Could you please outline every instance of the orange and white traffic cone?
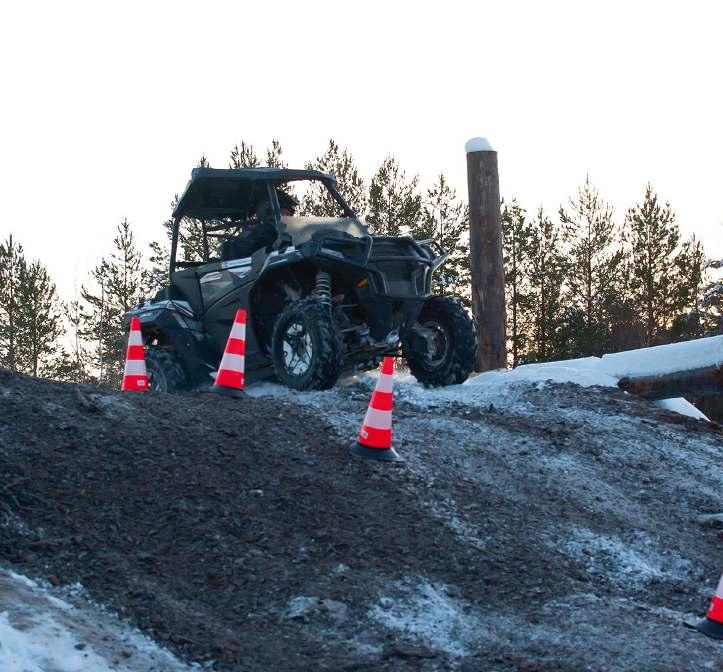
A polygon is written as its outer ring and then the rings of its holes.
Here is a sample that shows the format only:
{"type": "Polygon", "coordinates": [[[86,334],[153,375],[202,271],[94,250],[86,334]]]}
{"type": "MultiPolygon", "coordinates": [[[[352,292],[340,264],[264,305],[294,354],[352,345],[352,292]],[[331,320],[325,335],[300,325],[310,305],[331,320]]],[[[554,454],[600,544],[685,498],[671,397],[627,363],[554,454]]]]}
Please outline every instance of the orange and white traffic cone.
{"type": "Polygon", "coordinates": [[[121,388],[122,391],[149,391],[149,385],[144,356],[144,347],[140,321],[138,317],[133,317],[131,320],[124,373],[121,388]]]}
{"type": "Polygon", "coordinates": [[[696,627],[700,632],[710,637],[717,639],[723,639],[723,577],[722,575],[719,582],[710,607],[705,618],[698,623],[696,627]]]}
{"type": "Polygon", "coordinates": [[[233,397],[244,397],[245,343],[246,311],[238,308],[219,368],[211,391],[233,397]]]}
{"type": "Polygon", "coordinates": [[[392,434],[393,380],[394,357],[384,357],[380,374],[356,442],[351,447],[351,453],[356,456],[385,461],[403,461],[391,446],[392,434]]]}

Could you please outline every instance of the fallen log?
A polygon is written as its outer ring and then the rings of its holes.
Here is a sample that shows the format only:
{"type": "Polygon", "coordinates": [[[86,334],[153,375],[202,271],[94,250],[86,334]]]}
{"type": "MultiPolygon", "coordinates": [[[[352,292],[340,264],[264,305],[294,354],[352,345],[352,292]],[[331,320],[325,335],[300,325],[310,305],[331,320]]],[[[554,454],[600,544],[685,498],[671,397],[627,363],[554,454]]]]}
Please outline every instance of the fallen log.
{"type": "Polygon", "coordinates": [[[723,394],[723,365],[717,365],[685,371],[680,371],[663,375],[631,376],[621,378],[618,383],[618,387],[627,392],[652,400],[680,397],[719,395],[723,394]]]}

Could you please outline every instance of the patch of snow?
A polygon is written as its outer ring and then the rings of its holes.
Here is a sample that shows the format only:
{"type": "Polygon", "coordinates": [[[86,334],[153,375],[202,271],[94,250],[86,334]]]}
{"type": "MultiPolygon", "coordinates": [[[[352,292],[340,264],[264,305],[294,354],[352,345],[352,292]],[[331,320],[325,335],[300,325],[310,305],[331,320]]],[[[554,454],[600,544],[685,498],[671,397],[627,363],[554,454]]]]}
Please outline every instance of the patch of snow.
{"type": "MultiPolygon", "coordinates": [[[[474,375],[462,384],[433,389],[425,388],[408,372],[395,371],[394,386],[394,402],[406,402],[421,410],[455,404],[478,408],[491,404],[499,408],[517,407],[524,411],[531,386],[541,390],[551,383],[573,383],[583,387],[599,386],[615,388],[620,377],[627,375],[639,376],[710,365],[723,361],[723,336],[681,343],[596,357],[523,365],[511,370],[501,369],[474,375]]],[[[347,433],[349,424],[348,410],[339,406],[340,399],[346,397],[351,401],[368,400],[378,378],[378,371],[374,370],[344,377],[333,390],[298,392],[275,383],[263,382],[250,385],[245,389],[248,395],[254,397],[271,396],[318,408],[340,429],[347,433]]]]}
{"type": "Polygon", "coordinates": [[[470,613],[465,613],[465,604],[446,594],[446,586],[440,585],[435,586],[424,580],[414,582],[413,586],[398,586],[404,594],[401,598],[393,600],[387,596],[381,597],[368,613],[369,617],[387,628],[415,637],[429,647],[443,651],[455,657],[468,656],[468,645],[480,637],[480,624],[477,618],[470,613]]]}
{"type": "Polygon", "coordinates": [[[588,357],[579,359],[523,365],[511,370],[498,370],[486,372],[468,380],[463,384],[476,386],[483,385],[496,385],[514,382],[543,383],[550,382],[563,383],[572,382],[584,387],[599,386],[617,387],[617,378],[605,373],[600,370],[600,359],[595,357],[588,357]]]}
{"type": "Polygon", "coordinates": [[[318,597],[298,596],[289,600],[286,611],[284,613],[284,618],[289,619],[297,619],[302,618],[308,615],[319,607],[320,601],[318,597]]]}
{"type": "Polygon", "coordinates": [[[688,370],[723,365],[723,336],[714,336],[689,341],[627,351],[618,353],[603,355],[601,367],[602,372],[619,378],[661,375],[688,370]]]}
{"type": "Polygon", "coordinates": [[[585,528],[578,528],[574,531],[572,539],[566,543],[565,548],[571,556],[585,564],[589,575],[605,578],[619,585],[641,586],[653,579],[664,578],[683,579],[690,565],[688,561],[670,553],[658,551],[651,540],[640,534],[630,541],[626,542],[617,537],[597,533],[585,528]]]}
{"type": "Polygon", "coordinates": [[[305,621],[314,615],[321,614],[330,618],[338,624],[342,623],[347,618],[348,612],[348,606],[344,603],[340,601],[331,599],[322,599],[318,597],[298,596],[290,599],[282,618],[289,620],[301,620],[305,621]]]}
{"type": "Polygon", "coordinates": [[[37,588],[38,584],[30,578],[18,574],[12,571],[8,571],[8,575],[13,579],[17,581],[30,588],[37,588]]]}
{"type": "Polygon", "coordinates": [[[672,398],[668,399],[657,400],[655,404],[660,407],[683,415],[702,420],[709,421],[709,418],[695,406],[683,398],[672,398]]]}
{"type": "Polygon", "coordinates": [[[248,385],[244,388],[244,392],[251,397],[263,397],[267,396],[274,397],[288,397],[290,392],[288,388],[276,383],[264,382],[259,382],[248,385]]]}
{"type": "Polygon", "coordinates": [[[27,536],[32,533],[30,529],[26,524],[17,514],[9,510],[4,516],[4,519],[0,523],[0,527],[12,529],[13,530],[22,536],[27,536]]]}
{"type": "Polygon", "coordinates": [[[483,137],[475,137],[468,140],[465,144],[465,152],[470,153],[482,151],[493,151],[491,145],[487,139],[483,137]]]}
{"type": "Polygon", "coordinates": [[[195,665],[186,665],[138,631],[130,628],[115,617],[94,606],[84,602],[75,606],[57,598],[46,588],[26,577],[9,571],[0,570],[0,671],[5,672],[120,672],[189,672],[202,669],[195,665]]]}
{"type": "Polygon", "coordinates": [[[92,650],[79,650],[75,648],[79,643],[77,638],[69,631],[61,627],[51,616],[44,614],[37,616],[30,628],[12,623],[8,611],[0,613],[0,669],[9,672],[46,672],[50,670],[61,672],[98,672],[110,670],[109,661],[105,661],[92,650]]]}

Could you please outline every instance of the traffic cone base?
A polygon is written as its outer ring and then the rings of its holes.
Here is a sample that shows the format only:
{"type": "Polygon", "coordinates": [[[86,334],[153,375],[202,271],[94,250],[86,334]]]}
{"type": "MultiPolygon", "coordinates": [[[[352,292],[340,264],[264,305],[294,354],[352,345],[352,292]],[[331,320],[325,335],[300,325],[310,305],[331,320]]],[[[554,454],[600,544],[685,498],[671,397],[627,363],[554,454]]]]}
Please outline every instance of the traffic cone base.
{"type": "Polygon", "coordinates": [[[394,358],[389,356],[384,358],[379,376],[374,390],[363,422],[356,441],[350,448],[352,455],[364,458],[390,462],[403,461],[392,447],[392,432],[393,378],[394,358]]]}
{"type": "Polygon", "coordinates": [[[404,461],[393,448],[382,449],[376,448],[368,448],[357,441],[352,444],[350,450],[353,456],[377,460],[379,461],[398,462],[402,462],[404,461]]]}
{"type": "Polygon", "coordinates": [[[227,387],[223,387],[218,385],[213,385],[210,389],[211,392],[225,396],[233,398],[242,398],[246,396],[244,391],[241,389],[227,387]]]}
{"type": "Polygon", "coordinates": [[[721,576],[716,590],[705,618],[695,626],[698,631],[710,637],[717,639],[723,639],[723,576],[721,576]]]}
{"type": "Polygon", "coordinates": [[[703,634],[715,639],[723,640],[723,623],[722,623],[706,618],[702,620],[695,626],[697,630],[703,634]]]}

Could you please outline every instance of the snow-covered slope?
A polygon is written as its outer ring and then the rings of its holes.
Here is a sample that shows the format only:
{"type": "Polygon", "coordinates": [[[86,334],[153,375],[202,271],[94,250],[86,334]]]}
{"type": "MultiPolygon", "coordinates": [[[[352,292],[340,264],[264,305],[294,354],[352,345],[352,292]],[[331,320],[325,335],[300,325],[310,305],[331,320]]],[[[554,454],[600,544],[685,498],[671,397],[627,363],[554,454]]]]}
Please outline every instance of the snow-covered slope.
{"type": "Polygon", "coordinates": [[[27,578],[10,571],[0,569],[0,672],[187,672],[199,668],[185,665],[139,632],[128,627],[115,617],[88,603],[79,594],[73,598],[77,606],[55,596],[47,589],[27,578]]]}

